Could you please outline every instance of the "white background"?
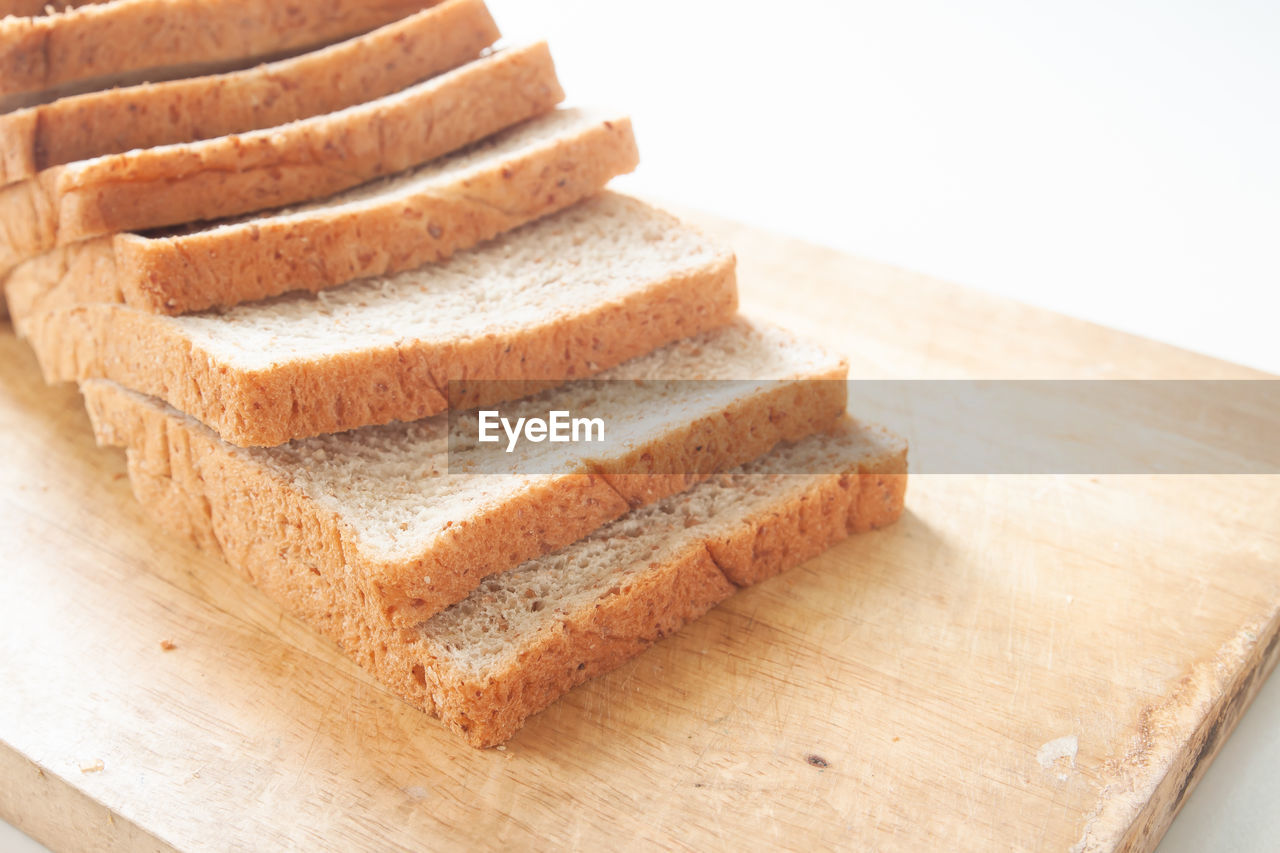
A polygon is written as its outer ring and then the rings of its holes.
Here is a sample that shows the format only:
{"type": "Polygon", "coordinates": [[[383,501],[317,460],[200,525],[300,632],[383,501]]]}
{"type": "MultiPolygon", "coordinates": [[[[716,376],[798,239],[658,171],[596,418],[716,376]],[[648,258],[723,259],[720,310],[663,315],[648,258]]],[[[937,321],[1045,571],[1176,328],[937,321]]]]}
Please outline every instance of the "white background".
{"type": "Polygon", "coordinates": [[[1161,0],[1150,2],[871,2],[646,0],[626,3],[494,0],[489,4],[509,39],[548,38],[571,101],[628,109],[634,118],[644,164],[618,188],[641,191],[1235,361],[1280,372],[1280,3],[1161,0]]]}
{"type": "MultiPolygon", "coordinates": [[[[1280,2],[995,2],[818,2],[814,0],[771,2],[489,0],[498,23],[510,39],[548,38],[571,101],[628,109],[635,119],[644,165],[617,186],[731,217],[1280,374],[1280,2]]],[[[1163,850],[1280,850],[1280,679],[1272,679],[1170,831],[1163,850]]],[[[13,831],[0,823],[0,850],[22,849],[13,831]]]]}

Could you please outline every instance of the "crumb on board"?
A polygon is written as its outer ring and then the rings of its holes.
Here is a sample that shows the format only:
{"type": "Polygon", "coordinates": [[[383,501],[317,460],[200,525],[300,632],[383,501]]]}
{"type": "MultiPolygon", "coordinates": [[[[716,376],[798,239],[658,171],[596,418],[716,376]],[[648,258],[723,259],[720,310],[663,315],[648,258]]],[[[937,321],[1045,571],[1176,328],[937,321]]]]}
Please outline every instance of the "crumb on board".
{"type": "Polygon", "coordinates": [[[164,639],[160,641],[160,648],[164,651],[171,651],[177,648],[176,644],[172,641],[168,639],[164,639]]]}
{"type": "Polygon", "coordinates": [[[97,759],[91,762],[81,764],[79,768],[82,773],[86,774],[91,773],[95,773],[103,771],[105,766],[103,761],[101,759],[97,759]]]}

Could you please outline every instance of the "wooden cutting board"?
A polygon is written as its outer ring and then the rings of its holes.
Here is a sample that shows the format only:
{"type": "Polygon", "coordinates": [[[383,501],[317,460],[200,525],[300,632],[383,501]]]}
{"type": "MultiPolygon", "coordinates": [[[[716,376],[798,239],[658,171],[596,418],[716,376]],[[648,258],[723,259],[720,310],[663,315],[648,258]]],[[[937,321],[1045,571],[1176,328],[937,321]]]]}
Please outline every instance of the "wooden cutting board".
{"type": "MultiPolygon", "coordinates": [[[[1103,850],[1152,848],[1278,658],[1280,611],[1280,477],[915,477],[906,514],[897,527],[849,541],[800,569],[739,595],[687,630],[538,715],[504,750],[474,751],[395,698],[220,563],[151,527],[131,498],[120,452],[95,449],[75,390],[43,387],[31,357],[8,329],[0,332],[0,419],[8,453],[0,472],[0,538],[9,552],[0,574],[0,814],[56,849],[440,849],[578,847],[981,849],[1103,850]]],[[[855,377],[1248,378],[1255,372],[812,246],[702,217],[740,250],[743,304],[848,353],[855,377]]]]}

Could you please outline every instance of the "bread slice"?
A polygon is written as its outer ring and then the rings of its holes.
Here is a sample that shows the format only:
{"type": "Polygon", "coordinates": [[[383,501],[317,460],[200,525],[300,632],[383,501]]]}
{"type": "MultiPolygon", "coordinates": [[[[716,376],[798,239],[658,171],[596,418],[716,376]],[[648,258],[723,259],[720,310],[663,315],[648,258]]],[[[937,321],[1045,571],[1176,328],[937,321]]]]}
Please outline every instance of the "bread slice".
{"type": "Polygon", "coordinates": [[[630,122],[625,116],[569,108],[548,113],[488,139],[464,151],[316,203],[220,223],[162,233],[113,235],[58,247],[16,267],[6,286],[20,316],[86,302],[121,302],[144,311],[173,315],[270,297],[289,290],[319,291],[359,278],[396,273],[436,261],[597,193],[612,177],[632,170],[639,161],[630,122]]]}
{"type": "Polygon", "coordinates": [[[269,127],[344,108],[395,92],[474,59],[500,35],[482,0],[451,0],[440,5],[322,50],[236,72],[83,94],[0,116],[0,185],[27,178],[48,167],[130,150],[193,141],[269,127]]]}
{"type": "Polygon", "coordinates": [[[539,455],[508,455],[501,447],[462,440],[475,430],[451,430],[447,415],[301,440],[280,447],[240,449],[221,441],[208,429],[157,400],[100,380],[81,385],[101,443],[129,447],[132,464],[163,475],[188,477],[206,490],[202,499],[224,522],[221,545],[278,595],[346,617],[342,631],[358,633],[374,623],[411,626],[464,597],[483,578],[573,541],[628,509],[682,490],[706,475],[749,461],[781,441],[797,440],[831,424],[845,410],[845,364],[841,359],[780,329],[739,321],[623,364],[591,381],[577,381],[501,407],[510,418],[558,409],[604,420],[607,442],[540,446],[539,455]],[[275,528],[292,530],[289,544],[260,549],[275,528]]]}
{"type": "Polygon", "coordinates": [[[545,42],[496,53],[383,98],[277,127],[188,143],[132,151],[50,168],[27,180],[0,187],[0,277],[23,259],[58,245],[107,233],[150,228],[241,214],[319,198],[428,161],[549,110],[563,98],[545,42]]]}
{"type": "Polygon", "coordinates": [[[473,746],[488,747],[507,741],[529,717],[581,682],[611,670],[730,596],[739,587],[756,583],[811,558],[847,535],[894,523],[903,509],[907,467],[905,443],[885,432],[846,421],[833,432],[774,449],[768,456],[632,512],[558,551],[491,578],[456,605],[403,632],[349,631],[337,614],[300,602],[306,594],[281,595],[272,575],[283,570],[272,549],[289,554],[295,532],[291,527],[262,525],[254,554],[241,546],[238,520],[207,500],[207,486],[179,467],[165,473],[143,468],[131,457],[130,474],[135,494],[161,524],[215,550],[221,542],[228,561],[318,631],[338,640],[343,650],[393,692],[436,716],[473,746]]]}
{"type": "MultiPolygon", "coordinates": [[[[73,9],[34,17],[10,17],[0,20],[0,110],[8,110],[65,95],[146,80],[157,81],[252,65],[267,57],[308,50],[376,28],[433,5],[433,0],[329,0],[323,3],[286,3],[257,0],[119,0],[97,4],[50,4],[55,10],[73,9]]],[[[23,11],[31,11],[27,0],[20,0],[23,11]]]]}
{"type": "Polygon", "coordinates": [[[477,379],[455,403],[462,408],[487,404],[596,373],[672,341],[729,323],[737,309],[733,255],[670,216],[627,197],[606,192],[443,262],[385,278],[365,279],[317,294],[293,294],[212,313],[165,317],[114,304],[90,304],[26,315],[19,313],[20,299],[10,304],[17,330],[30,341],[50,382],[104,377],[160,398],[205,423],[232,444],[271,446],[293,439],[397,420],[413,421],[448,409],[450,381],[477,379]]]}

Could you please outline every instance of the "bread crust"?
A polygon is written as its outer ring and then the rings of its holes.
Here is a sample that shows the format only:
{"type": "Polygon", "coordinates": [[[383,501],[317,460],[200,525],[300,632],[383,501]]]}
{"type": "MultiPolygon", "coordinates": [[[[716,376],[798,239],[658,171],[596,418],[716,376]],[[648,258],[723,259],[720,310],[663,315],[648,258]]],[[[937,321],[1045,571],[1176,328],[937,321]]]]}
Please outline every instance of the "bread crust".
{"type": "Polygon", "coordinates": [[[260,57],[306,49],[350,37],[391,22],[434,4],[432,0],[334,0],[324,3],[266,3],[256,0],[117,0],[111,3],[86,5],[60,14],[0,19],[0,96],[30,95],[16,104],[4,104],[4,110],[49,98],[48,91],[99,85],[127,73],[140,72],[153,80],[172,77],[174,69],[193,64],[251,64],[260,57]]]}
{"type": "Polygon", "coordinates": [[[104,234],[228,217],[324,197],[434,159],[550,109],[564,98],[545,42],[499,52],[382,99],[273,128],[190,143],[127,152],[46,169],[32,178],[0,188],[0,277],[18,263],[52,247],[104,234]]]}
{"type": "Polygon", "coordinates": [[[475,383],[473,396],[456,401],[460,409],[492,404],[599,372],[676,340],[726,325],[736,315],[737,294],[733,255],[724,254],[699,268],[657,280],[615,301],[585,306],[579,311],[503,336],[494,334],[451,340],[406,340],[392,346],[336,354],[324,358],[285,362],[263,369],[240,369],[217,362],[167,319],[117,305],[92,304],[24,316],[10,305],[18,330],[32,346],[50,382],[105,378],[161,399],[213,428],[225,440],[238,446],[274,446],[296,438],[344,431],[366,425],[418,420],[448,409],[448,380],[464,377],[495,380],[475,383]]]}
{"type": "Polygon", "coordinates": [[[500,35],[482,0],[451,0],[333,46],[281,61],[229,73],[88,93],[0,116],[0,185],[31,177],[40,170],[80,160],[137,149],[199,140],[270,127],[344,108],[387,95],[472,60],[500,35]]]}
{"type": "MultiPolygon", "coordinates": [[[[849,535],[895,523],[903,511],[907,476],[906,446],[900,442],[895,449],[865,457],[738,521],[728,530],[697,539],[664,562],[651,566],[629,586],[565,615],[555,631],[537,633],[509,657],[510,665],[479,679],[451,663],[413,630],[397,630],[351,619],[303,584],[292,588],[281,578],[293,539],[288,528],[265,526],[251,533],[238,529],[241,519],[237,511],[223,512],[191,465],[172,467],[168,476],[141,465],[137,451],[129,451],[129,473],[139,500],[166,527],[184,533],[203,547],[220,547],[229,562],[284,606],[332,640],[387,687],[412,704],[436,716],[474,747],[490,747],[506,741],[534,714],[577,685],[613,669],[725,600],[739,587],[757,583],[804,562],[849,535]],[[244,540],[257,542],[256,550],[243,548],[244,540]]],[[[304,570],[304,581],[321,577],[304,570]]]]}
{"type": "Polygon", "coordinates": [[[636,168],[638,155],[629,118],[610,118],[586,125],[497,162],[480,172],[470,170],[453,183],[410,195],[396,195],[375,203],[260,220],[167,237],[117,234],[55,248],[16,267],[5,284],[18,317],[89,302],[122,303],[147,312],[174,315],[265,298],[294,290],[316,292],[360,278],[392,274],[441,260],[540,217],[557,212],[601,190],[610,179],[636,168]]]}

